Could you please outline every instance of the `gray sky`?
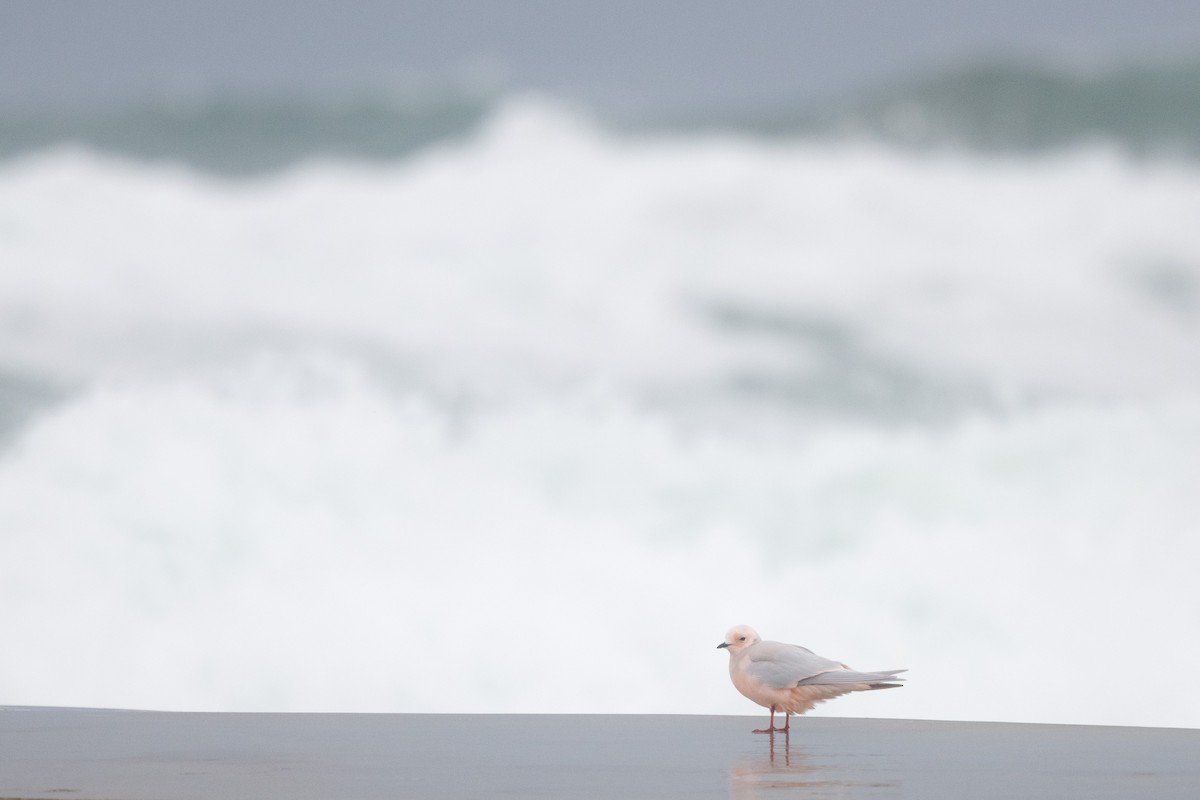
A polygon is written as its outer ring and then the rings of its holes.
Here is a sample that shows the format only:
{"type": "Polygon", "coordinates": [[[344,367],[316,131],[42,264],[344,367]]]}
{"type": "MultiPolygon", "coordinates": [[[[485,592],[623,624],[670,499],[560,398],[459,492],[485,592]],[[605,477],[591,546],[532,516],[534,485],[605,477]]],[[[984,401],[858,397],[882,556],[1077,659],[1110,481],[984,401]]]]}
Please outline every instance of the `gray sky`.
{"type": "Polygon", "coordinates": [[[1016,0],[1000,3],[929,0],[923,2],[643,0],[449,0],[313,2],[306,0],[207,0],[203,2],[48,2],[44,0],[0,0],[0,94],[28,98],[110,98],[171,91],[337,88],[341,86],[474,75],[609,104],[687,106],[697,102],[752,103],[835,92],[927,66],[991,57],[1034,58],[1084,68],[1130,60],[1196,57],[1200,52],[1200,8],[1194,0],[1016,0]]]}

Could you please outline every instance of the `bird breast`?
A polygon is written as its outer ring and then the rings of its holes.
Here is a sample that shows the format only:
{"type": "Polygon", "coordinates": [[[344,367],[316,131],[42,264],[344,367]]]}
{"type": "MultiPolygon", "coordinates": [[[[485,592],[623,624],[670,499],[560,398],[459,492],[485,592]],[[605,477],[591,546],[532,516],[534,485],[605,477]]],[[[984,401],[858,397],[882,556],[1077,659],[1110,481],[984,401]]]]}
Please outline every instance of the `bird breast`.
{"type": "Polygon", "coordinates": [[[750,662],[742,653],[739,657],[731,658],[729,667],[731,679],[736,689],[744,696],[756,703],[766,708],[786,702],[790,696],[789,690],[770,687],[749,673],[747,669],[750,662]]]}

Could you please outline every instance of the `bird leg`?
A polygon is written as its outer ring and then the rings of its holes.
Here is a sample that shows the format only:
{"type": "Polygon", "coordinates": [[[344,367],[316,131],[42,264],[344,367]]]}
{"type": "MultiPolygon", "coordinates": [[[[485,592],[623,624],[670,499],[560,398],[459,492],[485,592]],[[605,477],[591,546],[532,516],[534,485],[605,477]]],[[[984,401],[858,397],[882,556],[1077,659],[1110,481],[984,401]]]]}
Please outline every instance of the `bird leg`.
{"type": "MultiPolygon", "coordinates": [[[[776,728],[774,724],[774,715],[777,707],[773,705],[770,708],[770,727],[767,729],[757,729],[753,730],[753,733],[765,733],[772,734],[778,730],[787,732],[787,727],[781,728],[776,728]]],[[[790,716],[785,713],[785,714],[790,724],[790,716]]]]}

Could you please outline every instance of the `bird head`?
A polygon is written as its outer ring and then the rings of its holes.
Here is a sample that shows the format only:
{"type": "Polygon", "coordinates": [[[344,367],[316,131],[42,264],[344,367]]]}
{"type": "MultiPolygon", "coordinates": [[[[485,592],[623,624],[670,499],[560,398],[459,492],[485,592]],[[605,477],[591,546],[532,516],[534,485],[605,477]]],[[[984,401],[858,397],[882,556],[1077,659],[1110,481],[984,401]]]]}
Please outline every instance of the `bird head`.
{"type": "Polygon", "coordinates": [[[760,637],[754,629],[746,625],[740,625],[732,628],[726,633],[724,641],[718,645],[718,649],[728,649],[731,654],[736,653],[753,644],[760,641],[760,637]]]}

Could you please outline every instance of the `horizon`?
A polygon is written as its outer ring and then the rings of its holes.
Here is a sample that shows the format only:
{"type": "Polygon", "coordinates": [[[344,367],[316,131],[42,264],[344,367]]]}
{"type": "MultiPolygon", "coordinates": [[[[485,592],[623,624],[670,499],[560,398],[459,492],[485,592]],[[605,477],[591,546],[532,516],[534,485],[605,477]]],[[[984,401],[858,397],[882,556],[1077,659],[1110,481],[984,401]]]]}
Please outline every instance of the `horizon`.
{"type": "Polygon", "coordinates": [[[1003,12],[937,0],[879,7],[870,3],[764,3],[734,10],[719,2],[661,2],[650,6],[622,0],[604,6],[524,0],[499,7],[483,2],[358,2],[328,6],[269,0],[248,5],[227,1],[163,5],[143,0],[100,5],[18,2],[0,3],[0,100],[104,105],[153,96],[186,98],[214,94],[340,93],[374,86],[409,91],[453,85],[490,91],[536,91],[622,113],[679,112],[702,106],[759,107],[776,103],[819,102],[912,76],[980,63],[1040,64],[1058,70],[1091,74],[1130,64],[1157,64],[1193,60],[1200,47],[1200,20],[1186,1],[1007,4],[1003,12]]]}

